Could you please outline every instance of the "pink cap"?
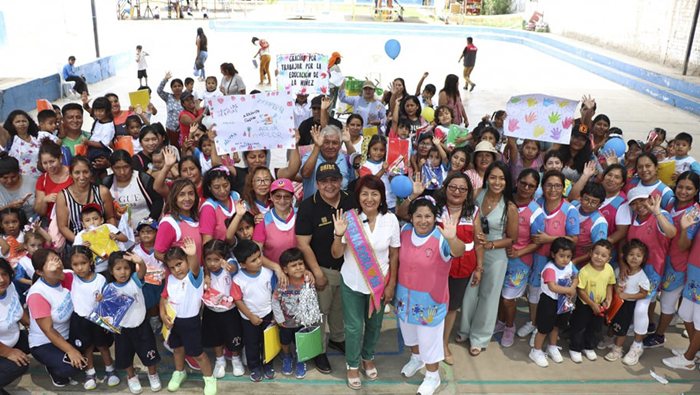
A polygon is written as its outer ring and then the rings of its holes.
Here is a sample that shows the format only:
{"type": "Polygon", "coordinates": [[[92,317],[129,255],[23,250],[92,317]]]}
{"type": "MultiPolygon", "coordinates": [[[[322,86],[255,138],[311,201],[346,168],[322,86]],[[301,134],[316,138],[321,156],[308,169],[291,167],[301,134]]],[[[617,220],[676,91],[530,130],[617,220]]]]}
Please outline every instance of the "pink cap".
{"type": "Polygon", "coordinates": [[[270,191],[271,194],[278,190],[283,190],[288,192],[292,194],[294,194],[294,190],[292,182],[288,179],[284,178],[281,178],[273,181],[271,186],[270,191]]]}

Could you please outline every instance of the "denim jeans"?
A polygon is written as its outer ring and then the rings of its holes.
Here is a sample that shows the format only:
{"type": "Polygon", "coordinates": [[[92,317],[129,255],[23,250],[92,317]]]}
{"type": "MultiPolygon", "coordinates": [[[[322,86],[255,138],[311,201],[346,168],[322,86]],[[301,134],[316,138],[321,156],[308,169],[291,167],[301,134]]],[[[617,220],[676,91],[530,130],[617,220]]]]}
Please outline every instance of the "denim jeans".
{"type": "MultiPolygon", "coordinates": [[[[196,62],[195,61],[194,71],[194,75],[201,78],[206,78],[205,69],[204,67],[198,70],[196,66],[196,62]]],[[[203,65],[205,64],[208,57],[208,53],[205,51],[200,51],[199,55],[197,59],[201,61],[203,65]]]]}

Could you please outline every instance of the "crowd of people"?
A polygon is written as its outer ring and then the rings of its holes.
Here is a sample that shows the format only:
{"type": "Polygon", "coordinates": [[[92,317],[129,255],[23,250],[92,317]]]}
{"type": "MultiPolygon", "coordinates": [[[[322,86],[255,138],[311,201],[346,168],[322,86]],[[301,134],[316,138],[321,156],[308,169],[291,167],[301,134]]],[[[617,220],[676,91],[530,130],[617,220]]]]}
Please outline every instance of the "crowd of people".
{"type": "MultiPolygon", "coordinates": [[[[398,77],[380,98],[372,81],[363,83],[361,96],[349,96],[341,83],[337,99],[353,106],[353,113],[336,120],[331,97],[298,95],[293,107],[298,149],[288,150],[284,167],[271,168],[272,152],[260,150],[222,156],[216,151],[216,131],[201,100],[209,95],[246,94],[246,87],[232,63],[221,64],[222,81],[205,74],[206,36],[199,32],[195,72],[207,90],[196,96],[193,79],[180,80],[167,73],[155,91],[165,104],[166,123],[150,122],[157,106],[123,109],[115,93],[92,99],[81,85],[83,102],[40,111],[36,120],[20,109],[10,113],[0,130],[0,235],[0,389],[27,372],[30,357],[45,366],[55,386],[76,385],[79,378],[87,391],[99,385],[93,351],[99,349],[105,373],[100,385],[116,386],[125,378],[132,393],[142,392],[133,357],[145,365],[151,391],[161,390],[159,343],[173,353],[175,368],[166,388],[175,392],[187,378],[185,364],[203,373],[205,394],[216,394],[216,379],[230,373],[257,381],[276,377],[274,364],[263,357],[263,329],[275,323],[280,331],[282,374],[302,379],[308,370],[292,345],[301,325],[300,296],[307,285],[313,287],[321,314],[322,352],[312,360],[319,373],[331,373],[327,347],[345,355],[348,387],[355,390],[380,377],[381,364],[374,361],[386,305],[397,315],[402,337],[412,356],[400,371],[407,379],[426,368],[418,394],[430,395],[440,386],[439,363],[455,364],[449,341],[453,330],[474,358],[486,350],[497,332],[502,347],[512,347],[517,336],[531,339],[530,359],[539,366],[562,362],[558,334],[569,331],[569,356],[575,363],[597,360],[599,348],[607,361],[636,365],[646,348],[665,345],[665,332],[676,314],[685,322],[690,344],[662,361],[673,368],[693,369],[700,346],[700,243],[695,240],[700,220],[700,166],[689,154],[693,138],[683,131],[668,141],[664,129],[653,129],[647,141],[629,140],[623,157],[605,148],[608,140],[624,138],[607,115],[598,114],[595,100],[585,96],[568,145],[505,137],[506,112],[499,109],[482,119],[463,137],[447,142],[450,126],[470,127],[460,91],[476,85],[450,73],[440,91],[423,76],[414,95],[398,77]],[[109,333],[88,319],[107,288],[132,299],[118,333],[109,333]],[[401,165],[387,163],[388,140],[407,141],[408,156],[401,165]],[[675,160],[674,185],[665,185],[658,177],[659,162],[675,160]],[[529,319],[516,328],[516,301],[524,296],[529,303],[529,319]],[[212,292],[234,299],[224,307],[202,303],[212,292]],[[410,177],[409,191],[395,189],[392,179],[410,177]],[[658,324],[653,315],[657,299],[662,306],[658,324]],[[119,247],[102,254],[100,247],[111,242],[119,247]],[[424,108],[434,109],[434,119],[424,119],[424,108]],[[161,335],[163,325],[170,332],[166,342],[161,335]],[[376,128],[376,134],[363,136],[367,128],[376,128]],[[212,362],[204,349],[215,349],[212,362]]],[[[147,77],[143,61],[139,65],[139,79],[147,77]]]]}

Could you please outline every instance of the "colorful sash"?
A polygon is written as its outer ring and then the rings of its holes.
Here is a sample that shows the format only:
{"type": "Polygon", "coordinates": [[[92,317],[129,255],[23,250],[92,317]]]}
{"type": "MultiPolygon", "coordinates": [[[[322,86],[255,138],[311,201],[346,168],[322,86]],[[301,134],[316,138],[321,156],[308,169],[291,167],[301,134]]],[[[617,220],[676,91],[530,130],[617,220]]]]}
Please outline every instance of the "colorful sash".
{"type": "Polygon", "coordinates": [[[355,210],[351,210],[346,213],[348,224],[345,236],[359,269],[362,274],[370,293],[371,301],[369,308],[368,317],[372,317],[373,311],[381,310],[381,300],[384,290],[384,276],[372,246],[366,234],[359,216],[355,210]]]}

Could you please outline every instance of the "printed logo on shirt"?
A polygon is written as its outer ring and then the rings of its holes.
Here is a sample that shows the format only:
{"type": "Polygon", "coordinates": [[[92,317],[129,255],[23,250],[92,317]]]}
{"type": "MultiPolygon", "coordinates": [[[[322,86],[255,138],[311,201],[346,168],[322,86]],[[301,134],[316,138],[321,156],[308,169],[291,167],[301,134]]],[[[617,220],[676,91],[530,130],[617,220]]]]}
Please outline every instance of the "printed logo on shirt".
{"type": "Polygon", "coordinates": [[[430,248],[429,247],[426,251],[426,257],[430,258],[433,252],[434,251],[430,248]]]}
{"type": "Polygon", "coordinates": [[[559,230],[560,225],[560,221],[558,220],[556,220],[552,222],[553,229],[557,230],[558,228],[559,230]]]}

